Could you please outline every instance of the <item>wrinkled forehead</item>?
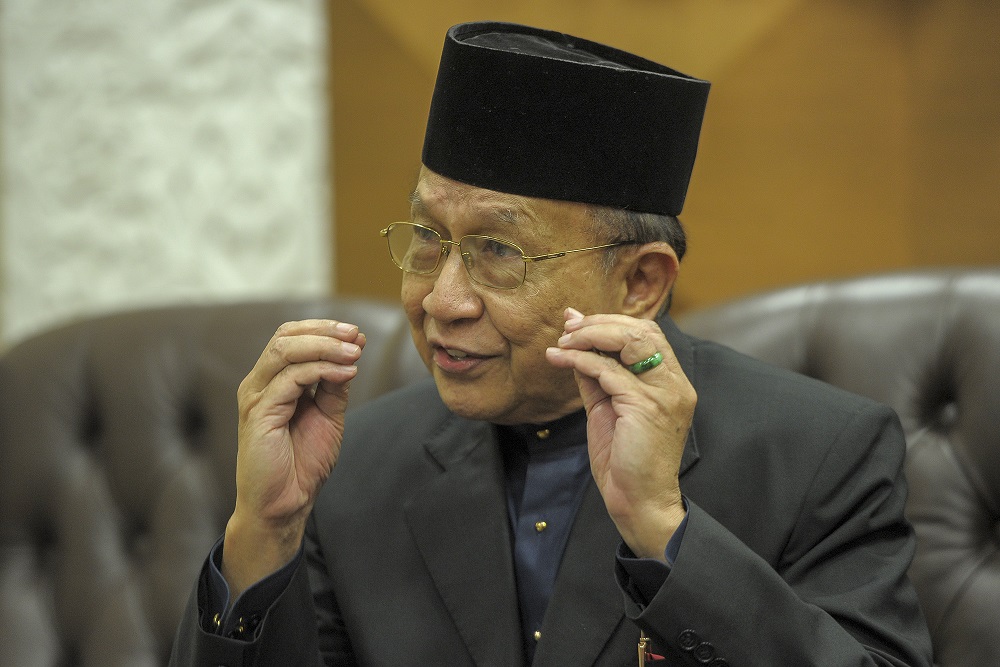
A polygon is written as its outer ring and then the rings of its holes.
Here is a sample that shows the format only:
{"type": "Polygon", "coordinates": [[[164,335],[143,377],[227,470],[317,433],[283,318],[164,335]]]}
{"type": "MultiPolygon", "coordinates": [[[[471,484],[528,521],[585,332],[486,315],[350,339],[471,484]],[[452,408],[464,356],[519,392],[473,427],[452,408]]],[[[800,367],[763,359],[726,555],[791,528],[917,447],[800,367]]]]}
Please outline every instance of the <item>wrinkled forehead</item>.
{"type": "Polygon", "coordinates": [[[484,229],[492,233],[547,238],[574,237],[581,227],[588,228],[591,220],[587,204],[547,199],[502,192],[460,182],[441,175],[423,166],[417,184],[409,199],[413,221],[430,221],[450,228],[454,226],[456,233],[483,233],[484,229]]]}

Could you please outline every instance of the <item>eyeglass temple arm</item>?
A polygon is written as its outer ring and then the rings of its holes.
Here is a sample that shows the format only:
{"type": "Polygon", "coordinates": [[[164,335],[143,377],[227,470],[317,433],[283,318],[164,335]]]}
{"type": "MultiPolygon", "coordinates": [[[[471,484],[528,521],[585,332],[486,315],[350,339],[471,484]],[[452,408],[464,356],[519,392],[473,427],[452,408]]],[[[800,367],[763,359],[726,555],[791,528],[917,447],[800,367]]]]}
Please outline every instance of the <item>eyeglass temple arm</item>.
{"type": "Polygon", "coordinates": [[[633,243],[636,241],[620,241],[591,247],[567,250],[554,253],[535,256],[522,256],[523,260],[527,262],[535,262],[564,256],[568,254],[612,247],[633,243]]]}

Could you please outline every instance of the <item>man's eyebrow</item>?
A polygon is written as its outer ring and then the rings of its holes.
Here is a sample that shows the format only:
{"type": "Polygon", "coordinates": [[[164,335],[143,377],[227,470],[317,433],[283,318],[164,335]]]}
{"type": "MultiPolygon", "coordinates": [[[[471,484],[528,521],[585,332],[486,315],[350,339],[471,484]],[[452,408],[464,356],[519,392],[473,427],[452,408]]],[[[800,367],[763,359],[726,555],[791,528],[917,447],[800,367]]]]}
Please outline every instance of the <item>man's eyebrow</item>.
{"type": "MultiPolygon", "coordinates": [[[[488,216],[498,222],[508,225],[517,225],[521,218],[519,210],[517,208],[509,206],[488,207],[488,216]]],[[[429,210],[423,201],[418,191],[414,190],[409,194],[408,199],[411,207],[411,211],[415,214],[429,214],[429,210]]]]}
{"type": "Polygon", "coordinates": [[[426,212],[427,208],[422,200],[418,191],[414,190],[409,194],[408,200],[413,211],[426,212]]]}
{"type": "Polygon", "coordinates": [[[517,224],[519,220],[518,212],[512,208],[506,207],[501,208],[495,208],[491,209],[492,216],[502,223],[511,224],[517,224]]]}

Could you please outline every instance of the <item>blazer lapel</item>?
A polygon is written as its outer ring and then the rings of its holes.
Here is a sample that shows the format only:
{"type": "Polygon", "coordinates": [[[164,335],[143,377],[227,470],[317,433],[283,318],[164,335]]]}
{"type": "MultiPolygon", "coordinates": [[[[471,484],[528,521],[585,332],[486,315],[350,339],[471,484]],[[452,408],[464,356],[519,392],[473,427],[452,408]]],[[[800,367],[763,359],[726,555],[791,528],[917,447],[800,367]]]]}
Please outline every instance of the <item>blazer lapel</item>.
{"type": "Polygon", "coordinates": [[[620,537],[606,510],[603,499],[592,480],[586,490],[571,531],[542,628],[542,638],[537,648],[533,665],[591,665],[624,619],[623,597],[614,575],[615,555],[620,537]]]}
{"type": "Polygon", "coordinates": [[[405,504],[408,525],[425,564],[464,642],[477,664],[520,665],[523,661],[518,607],[501,459],[492,426],[455,417],[425,447],[442,468],[441,474],[419,489],[405,504]]]}
{"type": "MultiPolygon", "coordinates": [[[[657,320],[682,369],[691,382],[695,383],[695,360],[694,347],[690,338],[680,330],[669,316],[665,315],[657,320]]],[[[678,475],[682,476],[696,463],[700,456],[697,444],[696,433],[696,426],[697,418],[692,423],[683,453],[678,475]]]]}

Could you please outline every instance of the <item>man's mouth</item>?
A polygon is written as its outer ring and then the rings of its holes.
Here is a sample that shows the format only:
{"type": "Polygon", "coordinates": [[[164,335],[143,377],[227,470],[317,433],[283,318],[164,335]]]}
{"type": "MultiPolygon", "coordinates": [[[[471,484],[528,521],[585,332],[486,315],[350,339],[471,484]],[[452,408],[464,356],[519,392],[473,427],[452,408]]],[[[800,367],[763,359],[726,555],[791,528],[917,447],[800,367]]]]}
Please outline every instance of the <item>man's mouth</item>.
{"type": "Polygon", "coordinates": [[[450,373],[460,373],[469,371],[478,366],[490,357],[487,355],[481,355],[461,349],[435,345],[434,348],[434,357],[436,365],[441,369],[450,373]]]}

